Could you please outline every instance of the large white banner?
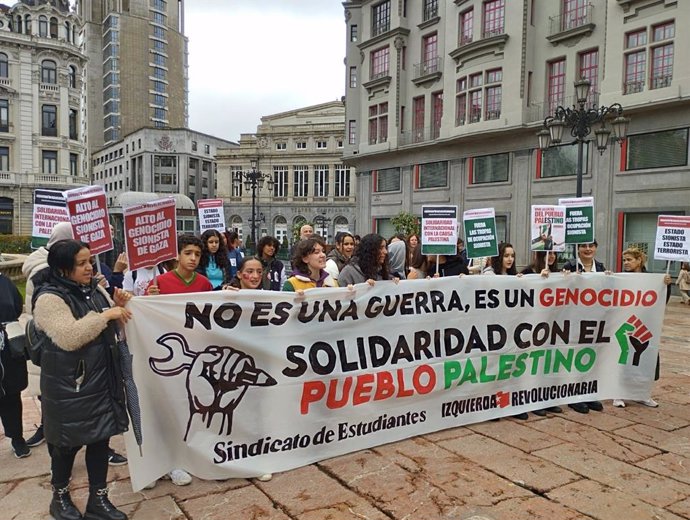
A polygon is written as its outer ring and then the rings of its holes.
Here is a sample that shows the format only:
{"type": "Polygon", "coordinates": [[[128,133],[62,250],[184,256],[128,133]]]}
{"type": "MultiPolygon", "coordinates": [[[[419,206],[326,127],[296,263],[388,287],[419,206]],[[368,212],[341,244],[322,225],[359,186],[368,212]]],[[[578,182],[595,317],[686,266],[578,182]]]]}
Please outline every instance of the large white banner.
{"type": "Polygon", "coordinates": [[[302,298],[293,293],[242,290],[134,298],[130,303],[134,317],[126,327],[143,414],[143,457],[130,432],[126,437],[133,488],[137,489],[174,468],[183,468],[206,480],[253,476],[287,470],[342,454],[438,430],[566,403],[611,398],[645,399],[650,396],[659,345],[666,293],[661,274],[576,275],[572,274],[549,277],[463,277],[356,285],[354,293],[345,288],[307,291],[302,298]]]}

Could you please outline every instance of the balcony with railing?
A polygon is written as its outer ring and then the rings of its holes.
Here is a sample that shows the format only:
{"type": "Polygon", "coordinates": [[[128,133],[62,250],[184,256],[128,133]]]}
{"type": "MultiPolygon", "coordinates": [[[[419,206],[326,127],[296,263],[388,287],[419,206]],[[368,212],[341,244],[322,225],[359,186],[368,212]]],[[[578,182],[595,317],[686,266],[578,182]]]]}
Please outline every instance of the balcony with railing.
{"type": "Polygon", "coordinates": [[[371,37],[375,37],[389,31],[390,29],[390,21],[385,21],[387,22],[382,22],[373,24],[372,27],[372,32],[371,37]]]}
{"type": "Polygon", "coordinates": [[[550,23],[548,40],[555,45],[571,38],[578,37],[591,34],[595,28],[594,17],[594,6],[590,3],[585,5],[561,14],[561,15],[549,18],[550,23]]]}
{"type": "Polygon", "coordinates": [[[439,79],[442,75],[442,58],[437,56],[416,64],[414,64],[413,81],[416,85],[419,85],[439,79]]]}
{"type": "Polygon", "coordinates": [[[645,80],[631,80],[629,81],[625,81],[623,85],[623,93],[624,95],[628,94],[632,94],[642,92],[644,89],[645,84],[645,80]]]}
{"type": "Polygon", "coordinates": [[[378,72],[372,72],[368,81],[362,83],[362,86],[370,92],[374,89],[382,87],[386,87],[390,84],[391,80],[390,69],[386,69],[378,72]]]}
{"type": "Polygon", "coordinates": [[[423,21],[425,22],[435,18],[439,16],[438,3],[436,2],[429,2],[424,6],[423,15],[423,21]]]}
{"type": "MultiPolygon", "coordinates": [[[[547,116],[551,116],[558,106],[568,107],[577,106],[577,100],[575,94],[560,100],[550,100],[545,103],[530,102],[529,106],[526,107],[523,113],[524,123],[542,122],[547,116]]],[[[591,90],[587,98],[585,108],[593,108],[599,105],[600,92],[591,90]]]]}
{"type": "Polygon", "coordinates": [[[65,174],[24,174],[16,172],[6,171],[0,173],[0,186],[17,186],[19,185],[29,187],[47,185],[45,184],[62,185],[84,185],[88,184],[88,179],[83,176],[76,176],[65,174]]]}
{"type": "Polygon", "coordinates": [[[59,92],[60,87],[56,84],[44,83],[40,83],[40,91],[43,92],[55,92],[55,93],[59,92]]]}
{"type": "Polygon", "coordinates": [[[418,128],[414,128],[408,131],[401,132],[398,139],[398,146],[403,146],[424,143],[432,141],[440,137],[440,126],[428,126],[430,127],[418,128]]]}
{"type": "Polygon", "coordinates": [[[467,61],[491,51],[496,55],[501,55],[509,38],[508,34],[505,31],[505,27],[497,27],[482,31],[481,38],[474,40],[471,34],[461,34],[458,43],[458,47],[449,54],[459,66],[463,62],[467,61]]]}
{"type": "Polygon", "coordinates": [[[672,78],[672,74],[663,74],[659,75],[651,77],[651,82],[650,89],[656,89],[663,88],[671,86],[672,78]]]}

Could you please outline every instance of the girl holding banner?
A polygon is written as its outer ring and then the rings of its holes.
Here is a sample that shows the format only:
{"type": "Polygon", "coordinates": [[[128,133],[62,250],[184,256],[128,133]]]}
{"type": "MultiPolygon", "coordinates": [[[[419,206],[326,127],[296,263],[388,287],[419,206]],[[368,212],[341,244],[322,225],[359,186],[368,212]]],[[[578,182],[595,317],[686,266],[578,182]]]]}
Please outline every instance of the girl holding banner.
{"type": "MultiPolygon", "coordinates": [[[[644,252],[635,247],[630,247],[623,252],[623,271],[627,273],[647,273],[646,267],[647,256],[644,252]]],[[[648,407],[658,407],[658,403],[654,399],[650,398],[646,400],[636,401],[648,407]]],[[[664,282],[667,286],[667,293],[666,302],[670,299],[671,278],[667,273],[664,278],[664,282]]],[[[613,399],[613,407],[625,407],[626,405],[622,399],[613,399]]],[[[655,380],[659,380],[660,364],[660,359],[658,356],[655,375],[655,380]]]]}
{"type": "MultiPolygon", "coordinates": [[[[491,260],[492,271],[488,271],[482,274],[507,275],[518,275],[515,263],[515,251],[511,243],[500,243],[498,247],[498,256],[492,257],[491,260]]],[[[525,412],[524,412],[511,416],[514,418],[522,420],[527,420],[529,415],[525,412]]]]}
{"type": "Polygon", "coordinates": [[[253,256],[245,259],[241,264],[237,274],[229,283],[228,287],[232,289],[262,289],[263,271],[263,262],[259,257],[253,256]]]}

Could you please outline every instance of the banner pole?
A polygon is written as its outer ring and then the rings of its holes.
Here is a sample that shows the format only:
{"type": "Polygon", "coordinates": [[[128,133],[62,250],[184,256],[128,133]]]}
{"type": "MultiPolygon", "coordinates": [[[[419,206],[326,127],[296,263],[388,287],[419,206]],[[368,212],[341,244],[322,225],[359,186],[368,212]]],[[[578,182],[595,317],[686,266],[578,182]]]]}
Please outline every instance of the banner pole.
{"type": "Polygon", "coordinates": [[[671,260],[667,260],[666,273],[666,275],[670,275],[670,272],[671,260]]]}
{"type": "Polygon", "coordinates": [[[439,275],[439,271],[440,267],[439,264],[440,256],[438,253],[436,256],[436,273],[437,277],[439,275]]]}

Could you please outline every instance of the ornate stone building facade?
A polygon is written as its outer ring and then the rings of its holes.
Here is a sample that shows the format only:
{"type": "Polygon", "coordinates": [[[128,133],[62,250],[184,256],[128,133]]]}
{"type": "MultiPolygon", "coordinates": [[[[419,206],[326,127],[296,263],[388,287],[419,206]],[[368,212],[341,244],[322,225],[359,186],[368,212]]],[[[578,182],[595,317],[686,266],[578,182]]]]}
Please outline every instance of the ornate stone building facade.
{"type": "Polygon", "coordinates": [[[86,84],[85,69],[87,61],[82,45],[82,22],[78,15],[70,10],[68,0],[25,0],[10,7],[0,5],[0,233],[31,234],[31,224],[34,188],[62,190],[88,184],[87,151],[86,84]]]}
{"type": "MultiPolygon", "coordinates": [[[[576,194],[576,148],[565,136],[563,145],[541,154],[535,134],[556,107],[574,105],[574,81],[584,78],[592,82],[587,107],[620,103],[631,120],[627,140],[621,145],[610,142],[601,155],[594,140],[584,144],[584,196],[594,196],[598,256],[609,268],[620,268],[620,252],[631,243],[647,250],[653,247],[657,214],[690,214],[690,166],[688,162],[690,106],[690,62],[674,52],[689,47],[690,35],[681,29],[690,16],[690,2],[643,0],[354,0],[344,2],[346,26],[346,141],[343,159],[358,169],[358,222],[368,223],[369,231],[391,232],[390,219],[402,209],[419,215],[424,204],[455,204],[462,210],[495,207],[500,238],[514,244],[520,265],[528,263],[530,204],[555,204],[558,198],[576,194]]],[[[650,270],[665,271],[665,262],[649,262],[650,270]]]]}
{"type": "Polygon", "coordinates": [[[251,171],[251,162],[256,159],[258,170],[270,176],[272,181],[256,191],[256,237],[272,235],[282,242],[284,237],[291,243],[293,225],[303,220],[314,223],[315,232],[332,242],[335,233],[342,230],[356,231],[358,227],[355,217],[355,182],[354,169],[342,163],[342,154],[345,140],[344,105],[339,100],[262,117],[256,133],[240,135],[239,148],[218,150],[218,183],[217,196],[225,200],[225,215],[228,228],[237,230],[245,240],[251,236],[252,216],[252,192],[243,186],[241,172],[251,171]]]}

